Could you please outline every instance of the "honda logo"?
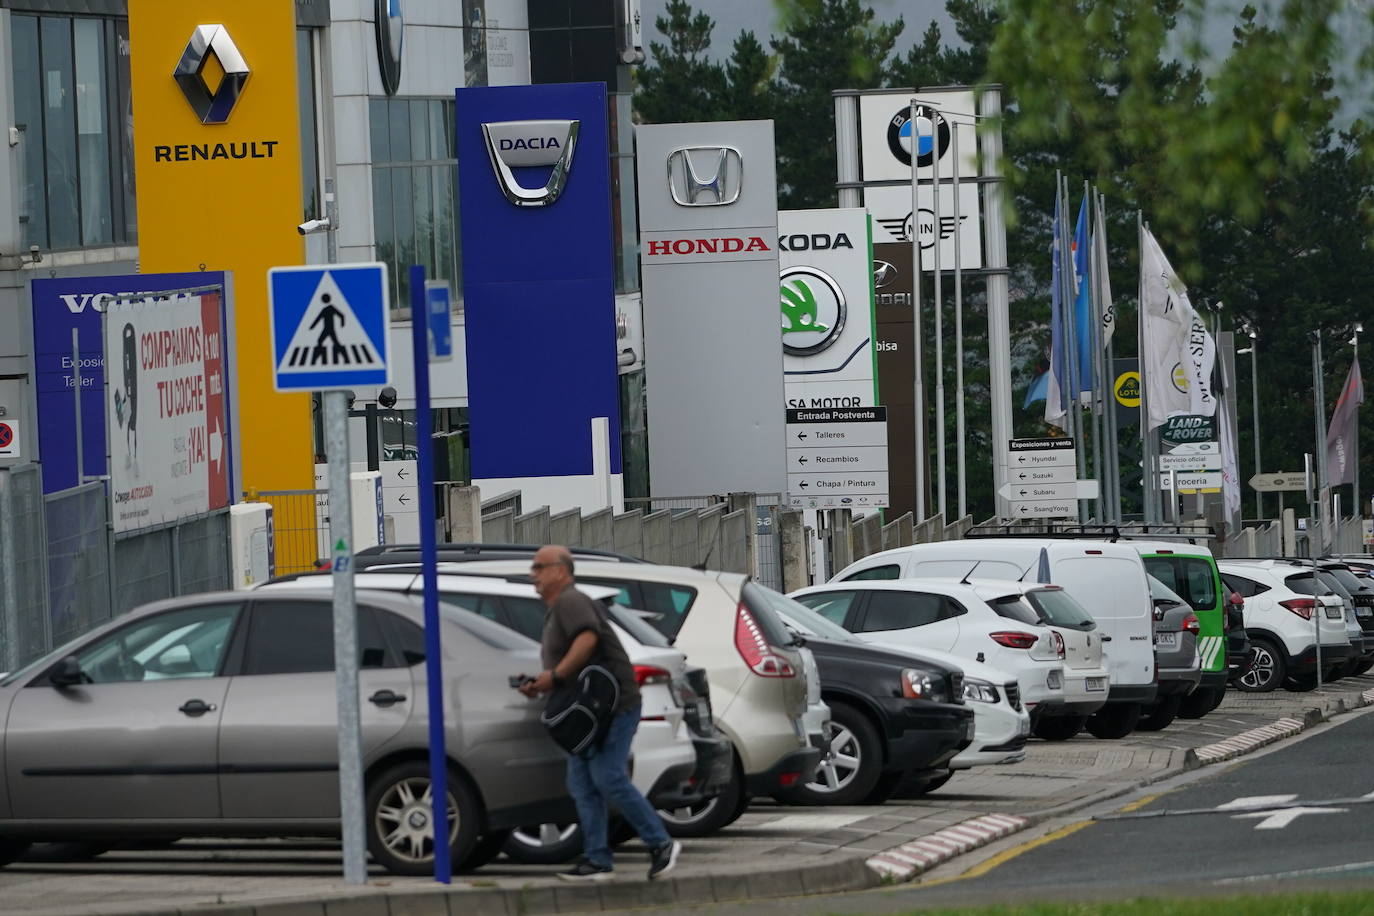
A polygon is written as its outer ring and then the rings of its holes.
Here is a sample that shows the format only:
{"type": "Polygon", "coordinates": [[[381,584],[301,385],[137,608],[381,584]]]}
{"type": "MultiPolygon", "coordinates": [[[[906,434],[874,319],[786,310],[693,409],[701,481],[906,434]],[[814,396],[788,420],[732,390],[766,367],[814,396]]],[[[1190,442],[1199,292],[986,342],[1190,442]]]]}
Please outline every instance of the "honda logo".
{"type": "Polygon", "coordinates": [[[518,207],[539,207],[552,205],[561,195],[565,187],[579,131],[579,120],[533,120],[486,123],[482,127],[489,158],[503,193],[509,202],[518,207]],[[552,165],[552,171],[543,187],[531,188],[521,185],[512,169],[552,165]]]}
{"type": "Polygon", "coordinates": [[[674,149],[667,158],[668,182],[673,201],[680,206],[694,207],[731,205],[739,199],[742,186],[742,157],[739,149],[723,146],[694,146],[674,149]]]}

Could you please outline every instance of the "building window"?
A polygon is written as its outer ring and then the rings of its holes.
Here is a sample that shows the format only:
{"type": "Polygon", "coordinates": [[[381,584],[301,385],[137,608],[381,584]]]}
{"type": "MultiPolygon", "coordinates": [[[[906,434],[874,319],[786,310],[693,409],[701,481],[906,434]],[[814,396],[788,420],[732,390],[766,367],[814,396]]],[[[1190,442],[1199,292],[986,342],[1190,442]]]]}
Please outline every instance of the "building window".
{"type": "Polygon", "coordinates": [[[318,130],[318,115],[316,101],[316,69],[315,48],[312,29],[296,29],[298,80],[298,95],[303,185],[303,212],[305,220],[312,220],[326,215],[322,205],[319,159],[318,130]]]}
{"type": "Polygon", "coordinates": [[[16,123],[22,128],[20,222],[22,245],[57,250],[130,243],[135,237],[131,139],[127,23],[108,18],[16,15],[11,18],[16,123]]]}
{"type": "Polygon", "coordinates": [[[369,102],[372,161],[374,233],[377,259],[387,264],[391,275],[393,309],[410,309],[409,266],[422,263],[428,279],[449,280],[456,302],[461,301],[461,251],[457,232],[458,210],[456,182],[457,166],[454,137],[454,100],[446,99],[373,98],[369,102]]]}

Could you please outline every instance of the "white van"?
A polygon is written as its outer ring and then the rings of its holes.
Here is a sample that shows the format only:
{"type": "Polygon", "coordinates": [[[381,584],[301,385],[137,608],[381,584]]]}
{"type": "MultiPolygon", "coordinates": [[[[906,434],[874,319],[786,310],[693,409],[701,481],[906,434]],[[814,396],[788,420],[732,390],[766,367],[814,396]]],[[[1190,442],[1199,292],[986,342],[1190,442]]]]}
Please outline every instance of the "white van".
{"type": "Polygon", "coordinates": [[[1132,731],[1143,707],[1154,703],[1158,690],[1153,642],[1152,603],[1145,569],[1139,553],[1128,545],[1045,538],[972,538],[964,540],[912,545],[870,555],[841,570],[830,582],[870,579],[928,578],[1037,580],[1042,547],[1049,562],[1049,582],[1060,585],[1093,615],[1103,635],[1110,686],[1107,705],[1088,720],[1087,729],[1098,738],[1121,738],[1132,731]]]}

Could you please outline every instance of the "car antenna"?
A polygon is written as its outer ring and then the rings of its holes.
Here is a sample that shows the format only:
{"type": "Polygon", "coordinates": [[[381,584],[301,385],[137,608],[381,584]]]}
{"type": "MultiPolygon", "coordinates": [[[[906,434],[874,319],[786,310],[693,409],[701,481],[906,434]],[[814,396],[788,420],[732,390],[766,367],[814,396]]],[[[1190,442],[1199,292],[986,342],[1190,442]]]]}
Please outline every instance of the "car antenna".
{"type": "Polygon", "coordinates": [[[960,581],[960,584],[969,585],[969,578],[976,569],[981,564],[981,560],[978,560],[963,577],[960,581]]]}

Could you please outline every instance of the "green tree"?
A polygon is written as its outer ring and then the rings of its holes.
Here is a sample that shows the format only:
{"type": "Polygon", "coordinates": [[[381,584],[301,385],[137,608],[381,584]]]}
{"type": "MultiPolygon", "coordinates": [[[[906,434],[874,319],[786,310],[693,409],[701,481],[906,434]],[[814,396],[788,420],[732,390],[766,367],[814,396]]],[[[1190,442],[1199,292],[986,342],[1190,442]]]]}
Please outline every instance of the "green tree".
{"type": "Polygon", "coordinates": [[[668,37],[668,46],[651,41],[646,63],[637,70],[637,87],[633,101],[634,109],[641,122],[668,123],[719,120],[721,116],[719,106],[725,93],[726,83],[724,69],[708,57],[715,22],[706,13],[694,12],[687,0],[669,0],[663,17],[656,17],[655,24],[659,32],[668,37]]]}
{"type": "Polygon", "coordinates": [[[742,31],[734,42],[731,55],[724,65],[725,86],[721,104],[724,117],[740,120],[770,119],[774,117],[775,107],[771,84],[775,69],[775,61],[771,59],[752,31],[742,31]]]}

